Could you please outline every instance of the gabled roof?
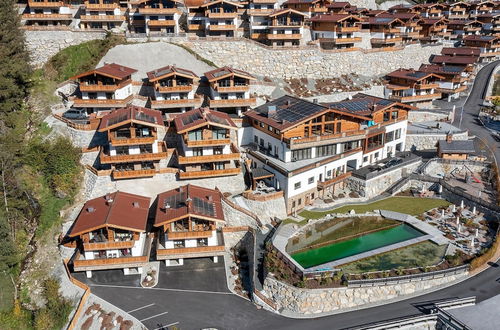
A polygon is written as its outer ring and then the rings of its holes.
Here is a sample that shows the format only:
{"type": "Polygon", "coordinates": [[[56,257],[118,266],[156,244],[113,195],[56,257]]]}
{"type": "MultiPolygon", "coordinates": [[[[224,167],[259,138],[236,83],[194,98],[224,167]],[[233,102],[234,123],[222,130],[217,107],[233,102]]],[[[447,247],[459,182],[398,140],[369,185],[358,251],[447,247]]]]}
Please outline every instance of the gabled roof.
{"type": "Polygon", "coordinates": [[[235,2],[233,2],[226,0],[217,0],[213,1],[209,1],[204,3],[205,4],[200,5],[200,7],[208,7],[214,5],[214,4],[223,3],[231,5],[242,8],[243,7],[244,7],[243,5],[235,2]]]}
{"type": "Polygon", "coordinates": [[[219,191],[189,184],[184,186],[161,193],[158,195],[154,226],[158,227],[171,222],[191,216],[204,219],[211,221],[225,221],[222,207],[221,196],[219,191]]]}
{"type": "Polygon", "coordinates": [[[483,25],[485,23],[480,22],[476,20],[449,20],[448,23],[448,25],[468,25],[475,24],[475,23],[483,25]]]}
{"type": "Polygon", "coordinates": [[[443,17],[439,18],[424,18],[421,20],[421,24],[426,25],[433,25],[438,23],[442,23],[447,24],[448,22],[448,20],[443,17]]]}
{"type": "Polygon", "coordinates": [[[417,82],[423,80],[427,78],[432,77],[439,79],[445,78],[432,73],[419,71],[416,71],[412,69],[399,69],[387,74],[387,77],[401,78],[417,82]]]}
{"type": "Polygon", "coordinates": [[[295,126],[300,123],[327,111],[329,109],[322,105],[288,95],[286,95],[266,103],[251,110],[245,112],[245,116],[265,123],[273,127],[283,131],[295,126]]]}
{"type": "Polygon", "coordinates": [[[289,8],[286,8],[282,9],[277,9],[270,13],[269,16],[270,17],[278,16],[284,14],[288,13],[292,13],[305,17],[309,17],[308,15],[302,12],[289,8]]]}
{"type": "Polygon", "coordinates": [[[369,17],[374,17],[378,16],[387,12],[388,11],[382,10],[376,10],[370,9],[372,10],[369,10],[364,14],[369,17]]]}
{"type": "Polygon", "coordinates": [[[147,71],[147,76],[150,82],[153,82],[170,76],[175,75],[182,76],[188,78],[197,79],[198,77],[195,73],[189,70],[170,65],[148,72],[147,71]]]}
{"type": "Polygon", "coordinates": [[[325,6],[328,8],[342,9],[343,8],[351,7],[351,4],[348,2],[339,2],[335,1],[325,6]]]}
{"type": "Polygon", "coordinates": [[[445,140],[439,140],[438,143],[438,148],[440,152],[447,153],[463,153],[468,154],[473,153],[475,152],[475,148],[474,143],[472,140],[455,140],[448,142],[445,140]]]}
{"type": "Polygon", "coordinates": [[[472,6],[472,4],[464,1],[457,1],[459,2],[452,3],[448,6],[452,7],[455,6],[460,5],[468,7],[472,6]]]}
{"type": "Polygon", "coordinates": [[[442,48],[441,53],[442,55],[455,56],[479,56],[480,54],[480,50],[479,48],[469,47],[444,47],[446,48],[442,48]]]}
{"type": "Polygon", "coordinates": [[[439,75],[459,75],[463,72],[465,71],[465,67],[461,66],[457,66],[442,64],[422,64],[419,69],[419,71],[435,73],[439,75]]]}
{"type": "Polygon", "coordinates": [[[389,25],[395,23],[399,23],[403,25],[404,25],[404,22],[399,19],[395,17],[389,17],[377,16],[375,17],[370,17],[368,21],[370,25],[389,25]]]}
{"type": "Polygon", "coordinates": [[[236,125],[229,116],[228,114],[206,108],[200,108],[188,111],[175,117],[174,121],[176,129],[178,134],[180,134],[208,125],[230,129],[237,129],[236,125]]]}
{"type": "Polygon", "coordinates": [[[468,35],[470,36],[465,36],[463,39],[463,41],[477,41],[492,42],[495,40],[496,40],[500,39],[499,37],[494,36],[476,35],[468,35]]]}
{"type": "Polygon", "coordinates": [[[308,3],[313,4],[317,2],[324,1],[328,2],[332,2],[332,0],[288,0],[283,3],[283,5],[292,4],[297,4],[308,3]]]}
{"type": "Polygon", "coordinates": [[[397,18],[405,22],[409,20],[416,19],[416,20],[421,18],[420,17],[418,14],[414,13],[401,12],[399,13],[383,13],[377,17],[397,18]]]}
{"type": "Polygon", "coordinates": [[[119,79],[120,80],[126,78],[136,72],[137,70],[128,67],[113,63],[107,64],[101,67],[83,73],[73,77],[70,79],[78,79],[85,76],[96,74],[102,75],[108,77],[115,79],[119,79]]]}
{"type": "Polygon", "coordinates": [[[87,201],[80,212],[71,230],[70,237],[74,237],[100,228],[109,227],[140,232],[145,232],[151,198],[118,191],[113,193],[87,201]]]}
{"type": "Polygon", "coordinates": [[[156,127],[160,127],[164,126],[161,111],[135,106],[127,106],[127,107],[114,110],[102,117],[98,130],[100,133],[113,128],[122,126],[129,123],[137,123],[146,126],[156,127]]]}
{"type": "Polygon", "coordinates": [[[377,97],[361,93],[352,96],[352,99],[347,99],[342,101],[325,104],[326,106],[339,112],[356,116],[369,120],[374,113],[390,108],[397,105],[397,106],[408,109],[408,110],[415,109],[415,107],[410,106],[391,100],[377,97]]]}
{"type": "Polygon", "coordinates": [[[311,18],[310,21],[313,22],[332,22],[334,23],[341,22],[348,19],[354,19],[358,21],[361,21],[361,19],[355,16],[348,14],[335,14],[329,13],[331,14],[323,14],[317,15],[311,18]]]}
{"type": "Polygon", "coordinates": [[[438,55],[434,55],[431,60],[430,62],[435,64],[439,64],[443,63],[447,64],[468,65],[476,63],[477,59],[477,57],[473,56],[454,56],[438,55]]]}
{"type": "Polygon", "coordinates": [[[207,0],[184,0],[184,4],[187,8],[188,7],[194,8],[202,6],[206,1],[207,0]]]}
{"type": "Polygon", "coordinates": [[[221,68],[220,68],[207,72],[204,74],[205,76],[208,80],[210,82],[214,81],[231,76],[233,75],[252,80],[256,80],[254,79],[256,78],[249,73],[242,70],[236,69],[226,66],[221,68]]]}

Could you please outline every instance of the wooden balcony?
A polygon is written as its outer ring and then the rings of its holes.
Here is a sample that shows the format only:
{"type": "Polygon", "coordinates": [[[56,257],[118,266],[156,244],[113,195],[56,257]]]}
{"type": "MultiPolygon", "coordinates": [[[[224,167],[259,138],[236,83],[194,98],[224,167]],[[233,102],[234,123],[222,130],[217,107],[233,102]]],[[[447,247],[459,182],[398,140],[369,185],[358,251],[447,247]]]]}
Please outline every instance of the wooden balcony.
{"type": "Polygon", "coordinates": [[[380,45],[387,44],[394,44],[402,42],[402,38],[401,37],[397,37],[395,38],[372,38],[371,41],[372,44],[376,44],[380,45]]]}
{"type": "Polygon", "coordinates": [[[432,94],[421,95],[409,96],[402,96],[390,95],[389,99],[398,101],[399,102],[410,102],[425,101],[429,101],[441,98],[441,93],[434,93],[432,94]]]}
{"type": "Polygon", "coordinates": [[[236,92],[245,92],[249,91],[249,85],[228,86],[220,86],[216,84],[214,89],[218,91],[219,93],[236,92]]]}
{"type": "Polygon", "coordinates": [[[270,14],[275,10],[273,9],[248,9],[247,12],[248,15],[255,16],[266,16],[270,14]]]}
{"type": "Polygon", "coordinates": [[[208,28],[209,31],[231,31],[236,29],[236,26],[231,24],[229,25],[209,25],[208,28]]]}
{"type": "Polygon", "coordinates": [[[134,145],[149,144],[153,144],[157,138],[154,136],[151,137],[143,137],[127,138],[123,138],[111,137],[110,139],[110,143],[114,146],[121,146],[134,145]]]}
{"type": "Polygon", "coordinates": [[[199,171],[179,172],[179,178],[182,179],[190,179],[203,178],[214,177],[225,176],[236,175],[240,173],[242,169],[238,168],[228,168],[230,169],[215,170],[199,171]]]}
{"type": "Polygon", "coordinates": [[[452,94],[462,92],[466,90],[467,88],[467,86],[463,85],[454,89],[441,88],[437,88],[436,90],[441,93],[452,94]]]}
{"type": "Polygon", "coordinates": [[[421,37],[420,32],[416,31],[412,31],[414,32],[405,32],[401,33],[401,35],[407,38],[416,38],[414,39],[421,37]]]}
{"type": "Polygon", "coordinates": [[[158,144],[159,148],[159,152],[155,153],[130,154],[120,155],[116,155],[112,156],[105,154],[101,149],[100,156],[100,160],[101,164],[105,164],[128,163],[133,162],[154,161],[158,161],[167,157],[167,151],[166,147],[164,143],[159,142],[158,144]]]}
{"type": "Polygon", "coordinates": [[[109,85],[104,85],[100,83],[96,84],[92,84],[80,83],[79,85],[80,91],[89,92],[113,92],[127,85],[132,83],[131,79],[127,79],[117,84],[109,85]]]}
{"type": "Polygon", "coordinates": [[[131,95],[125,99],[83,99],[77,98],[73,99],[74,105],[74,107],[115,107],[113,108],[120,107],[124,107],[133,99],[133,95],[131,95]]]}
{"type": "Polygon", "coordinates": [[[233,19],[237,17],[239,13],[235,12],[219,12],[215,13],[209,12],[207,16],[210,18],[218,18],[229,19],[233,19]]]}
{"type": "Polygon", "coordinates": [[[176,8],[139,8],[139,13],[143,15],[172,15],[177,13],[180,11],[176,8]]]}
{"type": "Polygon", "coordinates": [[[195,31],[202,30],[204,29],[204,25],[202,24],[188,24],[188,30],[191,31],[195,31]]]}
{"type": "Polygon", "coordinates": [[[215,108],[229,107],[250,106],[254,106],[256,103],[256,98],[250,98],[246,99],[229,99],[213,100],[209,100],[209,107],[217,107],[215,108]]]}
{"type": "Polygon", "coordinates": [[[121,249],[132,248],[135,243],[134,239],[129,241],[113,241],[109,242],[91,243],[84,243],[83,246],[85,251],[107,250],[112,249],[121,249]]]}
{"type": "Polygon", "coordinates": [[[330,186],[343,181],[351,176],[351,172],[347,172],[336,177],[323,181],[324,182],[318,181],[317,185],[319,189],[323,189],[330,186]]]}
{"type": "Polygon", "coordinates": [[[347,26],[343,27],[340,27],[336,30],[340,33],[347,33],[358,32],[362,29],[358,26],[347,26]]]}
{"type": "Polygon", "coordinates": [[[439,87],[439,84],[437,83],[427,83],[425,84],[416,84],[415,87],[416,89],[420,89],[424,90],[429,89],[434,89],[439,87]]]}
{"type": "Polygon", "coordinates": [[[205,231],[180,231],[176,232],[172,231],[168,231],[167,236],[169,240],[178,239],[191,239],[202,238],[211,237],[213,232],[212,230],[207,230],[205,231]]]}
{"type": "Polygon", "coordinates": [[[226,139],[217,139],[197,140],[189,140],[185,141],[186,145],[191,148],[193,147],[214,146],[226,145],[230,144],[230,139],[228,138],[226,139]]]}
{"type": "Polygon", "coordinates": [[[239,160],[240,158],[240,153],[231,153],[227,154],[212,155],[194,156],[178,156],[178,163],[182,165],[189,164],[207,163],[218,162],[222,162],[235,160],[239,160]]]}
{"type": "Polygon", "coordinates": [[[28,1],[28,7],[33,8],[58,8],[64,6],[64,2],[63,1],[49,2],[50,1],[44,2],[40,2],[28,1]]]}
{"type": "Polygon", "coordinates": [[[80,20],[82,22],[95,22],[99,21],[112,22],[121,22],[125,20],[125,16],[119,15],[81,15],[80,20]]]}
{"type": "Polygon", "coordinates": [[[168,100],[155,100],[151,101],[151,107],[154,109],[170,108],[189,107],[200,107],[203,101],[203,98],[195,98],[194,99],[190,99],[168,100]]]}
{"type": "Polygon", "coordinates": [[[119,3],[115,2],[116,3],[110,3],[106,4],[102,3],[96,4],[91,4],[87,1],[86,0],[84,7],[89,10],[113,10],[117,8],[119,8],[119,3]]]}
{"type": "Polygon", "coordinates": [[[484,58],[485,57],[495,57],[500,55],[500,51],[496,51],[494,52],[488,52],[480,53],[480,57],[484,58]]]}
{"type": "Polygon", "coordinates": [[[469,15],[463,12],[458,12],[456,13],[450,13],[448,17],[448,19],[453,20],[466,19],[470,16],[469,15]]]}
{"type": "Polygon", "coordinates": [[[266,35],[269,40],[294,40],[301,39],[302,35],[303,34],[297,33],[299,34],[282,34],[284,33],[276,34],[270,33],[266,35]]]}
{"type": "Polygon", "coordinates": [[[320,43],[325,43],[344,44],[350,44],[357,43],[362,41],[362,38],[360,37],[354,37],[352,38],[321,38],[319,39],[320,43]]]}
{"type": "Polygon", "coordinates": [[[250,37],[252,39],[265,39],[267,35],[267,33],[252,33],[250,37]]]}
{"type": "Polygon", "coordinates": [[[108,269],[117,268],[136,267],[141,266],[149,261],[149,255],[113,258],[90,259],[88,260],[83,259],[79,251],[78,250],[75,254],[73,261],[74,270],[77,271],[93,270],[100,269],[108,269]]]}
{"type": "Polygon", "coordinates": [[[145,177],[150,177],[154,176],[157,172],[157,170],[155,169],[142,169],[140,170],[119,171],[115,170],[112,173],[113,180],[114,179],[127,179],[145,177]]]}
{"type": "Polygon", "coordinates": [[[156,254],[157,252],[157,258],[161,260],[164,259],[168,259],[196,257],[202,257],[220,255],[224,253],[225,249],[224,245],[218,245],[216,246],[190,247],[183,248],[163,249],[157,249],[156,254]]]}
{"type": "Polygon", "coordinates": [[[70,14],[23,14],[22,17],[23,20],[72,20],[72,15],[70,14]]]}
{"type": "Polygon", "coordinates": [[[148,26],[154,27],[171,26],[175,26],[176,24],[175,20],[149,20],[148,22],[148,26]]]}
{"type": "Polygon", "coordinates": [[[187,85],[167,86],[163,86],[157,85],[156,88],[158,92],[166,93],[179,92],[190,92],[193,90],[194,86],[192,85],[187,85]]]}

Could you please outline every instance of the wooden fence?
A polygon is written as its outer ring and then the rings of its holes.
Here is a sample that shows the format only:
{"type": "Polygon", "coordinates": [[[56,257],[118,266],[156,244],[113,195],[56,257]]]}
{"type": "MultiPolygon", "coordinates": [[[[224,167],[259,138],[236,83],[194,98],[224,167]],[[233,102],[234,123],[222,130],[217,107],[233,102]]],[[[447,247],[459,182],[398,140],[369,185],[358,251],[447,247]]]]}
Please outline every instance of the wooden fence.
{"type": "Polygon", "coordinates": [[[71,330],[75,329],[81,314],[85,305],[90,294],[90,287],[76,279],[72,276],[69,270],[68,265],[69,259],[65,259],[63,263],[68,277],[71,282],[75,285],[83,289],[84,293],[80,299],[76,310],[69,324],[67,330],[71,330]]]}
{"type": "Polygon", "coordinates": [[[88,124],[81,124],[73,122],[65,118],[58,114],[53,114],[53,117],[67,124],[67,126],[73,128],[77,130],[89,131],[96,130],[98,127],[100,123],[100,119],[96,118],[90,119],[88,124]]]}

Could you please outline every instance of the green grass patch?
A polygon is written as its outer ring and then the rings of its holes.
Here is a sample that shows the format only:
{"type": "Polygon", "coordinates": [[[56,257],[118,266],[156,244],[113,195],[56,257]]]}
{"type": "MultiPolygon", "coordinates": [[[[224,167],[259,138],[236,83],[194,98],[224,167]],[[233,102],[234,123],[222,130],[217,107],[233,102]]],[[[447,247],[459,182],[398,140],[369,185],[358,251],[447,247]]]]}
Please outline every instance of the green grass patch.
{"type": "Polygon", "coordinates": [[[93,40],[65,48],[51,58],[44,68],[47,77],[56,82],[61,82],[66,80],[73,76],[92,69],[96,66],[101,58],[106,54],[108,50],[117,45],[126,43],[125,37],[109,34],[104,39],[100,40],[93,40]]]}
{"type": "Polygon", "coordinates": [[[312,219],[319,219],[331,213],[346,213],[353,209],[357,213],[363,213],[375,210],[388,210],[413,215],[418,215],[437,207],[445,207],[451,204],[445,200],[428,198],[400,197],[391,197],[386,199],[367,204],[357,205],[349,205],[327,211],[322,211],[320,212],[304,210],[299,215],[305,218],[312,219]]]}
{"type": "Polygon", "coordinates": [[[283,225],[290,224],[295,224],[299,226],[300,227],[306,224],[308,224],[307,223],[309,219],[305,219],[300,221],[296,221],[292,219],[288,218],[282,221],[283,225]]]}
{"type": "Polygon", "coordinates": [[[444,257],[447,245],[443,245],[439,246],[429,241],[426,241],[396,250],[374,256],[341,266],[342,269],[345,274],[357,274],[362,273],[388,270],[401,268],[405,269],[407,268],[426,267],[438,264],[444,257]]]}
{"type": "Polygon", "coordinates": [[[0,272],[0,312],[6,312],[12,309],[14,300],[14,288],[11,280],[8,274],[4,273],[5,272],[0,272]]]}

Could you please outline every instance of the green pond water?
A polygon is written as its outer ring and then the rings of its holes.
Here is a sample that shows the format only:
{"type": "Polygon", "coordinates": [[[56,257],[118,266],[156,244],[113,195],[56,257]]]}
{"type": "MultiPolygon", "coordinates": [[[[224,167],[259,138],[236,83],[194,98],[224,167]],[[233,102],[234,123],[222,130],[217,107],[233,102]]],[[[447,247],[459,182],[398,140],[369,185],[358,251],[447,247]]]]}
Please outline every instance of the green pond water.
{"type": "Polygon", "coordinates": [[[299,263],[302,267],[307,268],[329,262],[344,258],[389,245],[415,238],[424,235],[422,232],[406,224],[402,224],[392,228],[379,231],[336,243],[298,253],[292,254],[292,258],[299,263]]]}

